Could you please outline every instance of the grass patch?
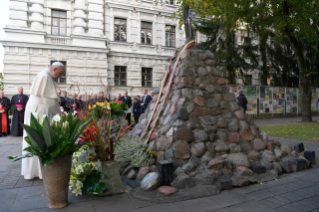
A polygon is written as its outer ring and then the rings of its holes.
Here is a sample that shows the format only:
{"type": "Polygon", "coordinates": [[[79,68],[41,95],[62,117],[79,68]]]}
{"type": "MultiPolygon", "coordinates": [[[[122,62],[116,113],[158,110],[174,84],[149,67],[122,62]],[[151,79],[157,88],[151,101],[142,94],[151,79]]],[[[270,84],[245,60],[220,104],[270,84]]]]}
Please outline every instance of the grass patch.
{"type": "Polygon", "coordinates": [[[319,123],[311,123],[309,124],[288,125],[281,126],[261,127],[260,130],[264,131],[269,135],[279,137],[290,138],[303,140],[318,141],[319,141],[319,123]]]}

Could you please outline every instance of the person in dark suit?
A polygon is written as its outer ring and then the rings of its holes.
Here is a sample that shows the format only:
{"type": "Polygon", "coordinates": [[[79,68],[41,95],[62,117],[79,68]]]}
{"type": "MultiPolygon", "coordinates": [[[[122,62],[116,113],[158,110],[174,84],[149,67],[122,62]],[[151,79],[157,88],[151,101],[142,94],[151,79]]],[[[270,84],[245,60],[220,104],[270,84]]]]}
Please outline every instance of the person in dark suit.
{"type": "Polygon", "coordinates": [[[139,100],[137,99],[139,98],[134,98],[133,109],[133,114],[135,122],[135,124],[137,124],[140,116],[141,114],[141,104],[139,100]]]}
{"type": "Polygon", "coordinates": [[[141,113],[144,113],[148,105],[152,100],[152,97],[146,93],[148,92],[145,88],[143,91],[144,96],[142,97],[141,106],[141,113]]]}
{"type": "Polygon", "coordinates": [[[130,96],[128,96],[128,92],[126,91],[124,91],[123,96],[120,97],[120,101],[121,101],[127,104],[127,114],[126,118],[128,122],[128,125],[132,124],[131,123],[131,117],[132,107],[131,109],[132,105],[132,100],[130,96]]]}
{"type": "MultiPolygon", "coordinates": [[[[70,103],[71,99],[67,97],[67,92],[65,91],[62,92],[62,96],[61,99],[62,97],[65,101],[63,104],[64,104],[63,107],[64,111],[68,113],[71,111],[71,107],[70,103]]],[[[62,103],[62,98],[61,100],[62,103]]]]}
{"type": "Polygon", "coordinates": [[[247,108],[247,104],[248,102],[245,96],[244,97],[243,91],[240,91],[240,93],[238,97],[237,96],[237,101],[238,105],[244,109],[244,113],[246,112],[247,108]]]}

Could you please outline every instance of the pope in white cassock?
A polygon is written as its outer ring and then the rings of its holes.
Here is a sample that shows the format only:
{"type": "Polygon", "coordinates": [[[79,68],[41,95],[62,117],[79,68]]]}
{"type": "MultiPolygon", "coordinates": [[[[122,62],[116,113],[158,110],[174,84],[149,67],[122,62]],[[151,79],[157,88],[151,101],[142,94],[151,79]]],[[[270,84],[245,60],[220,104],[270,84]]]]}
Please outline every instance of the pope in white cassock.
{"type": "MultiPolygon", "coordinates": [[[[55,114],[61,114],[61,112],[59,104],[60,98],[56,90],[54,80],[59,78],[65,73],[65,68],[63,64],[59,62],[54,62],[51,67],[40,72],[36,77],[31,87],[30,92],[30,97],[25,110],[25,117],[24,124],[30,124],[30,119],[31,113],[40,118],[46,115],[50,123],[55,114]]],[[[22,168],[21,173],[25,179],[32,179],[36,177],[42,178],[41,168],[41,164],[37,156],[22,159],[22,168]]],[[[25,131],[23,133],[23,149],[29,146],[24,139],[27,135],[25,131]]],[[[24,154],[28,152],[23,152],[24,154]]]]}

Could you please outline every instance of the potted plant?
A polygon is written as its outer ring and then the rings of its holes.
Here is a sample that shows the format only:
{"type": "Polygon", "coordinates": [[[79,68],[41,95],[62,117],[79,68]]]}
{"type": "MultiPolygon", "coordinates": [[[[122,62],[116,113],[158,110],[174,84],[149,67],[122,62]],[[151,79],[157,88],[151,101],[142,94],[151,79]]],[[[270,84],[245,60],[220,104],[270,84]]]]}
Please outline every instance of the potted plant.
{"type": "Polygon", "coordinates": [[[131,125],[122,130],[124,127],[125,119],[123,119],[120,127],[119,132],[116,137],[112,136],[111,131],[111,125],[115,120],[118,116],[123,114],[126,105],[113,102],[111,103],[99,103],[91,110],[93,118],[91,125],[86,128],[83,133],[82,142],[91,142],[95,149],[98,161],[98,168],[101,173],[105,175],[105,178],[101,179],[101,181],[106,183],[107,187],[101,195],[108,195],[122,193],[123,189],[119,171],[117,163],[114,159],[115,155],[114,153],[115,147],[120,138],[127,130],[131,128],[131,125]]]}
{"type": "Polygon", "coordinates": [[[72,155],[75,151],[79,150],[84,143],[79,144],[76,142],[82,132],[85,128],[92,121],[92,117],[85,121],[76,118],[73,114],[69,113],[70,114],[60,116],[58,115],[54,116],[50,126],[47,116],[41,123],[31,113],[30,126],[21,124],[27,134],[26,141],[30,146],[23,150],[29,153],[19,156],[10,156],[9,159],[16,161],[26,157],[38,156],[42,164],[41,169],[44,183],[49,201],[49,208],[55,209],[62,208],[68,205],[68,191],[70,176],[72,161],[72,155]]]}

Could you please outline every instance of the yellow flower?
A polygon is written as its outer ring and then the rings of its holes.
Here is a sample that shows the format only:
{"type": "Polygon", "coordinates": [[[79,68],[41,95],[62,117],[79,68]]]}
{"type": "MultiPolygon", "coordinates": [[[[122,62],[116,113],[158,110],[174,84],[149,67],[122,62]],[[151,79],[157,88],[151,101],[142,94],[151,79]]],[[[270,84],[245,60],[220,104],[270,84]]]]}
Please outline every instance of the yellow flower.
{"type": "Polygon", "coordinates": [[[92,109],[90,104],[88,108],[89,108],[90,111],[92,109]]]}
{"type": "Polygon", "coordinates": [[[100,107],[104,107],[104,103],[100,102],[95,103],[100,107]]]}

